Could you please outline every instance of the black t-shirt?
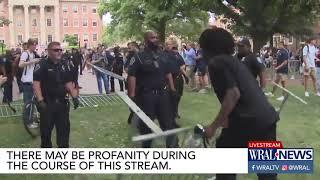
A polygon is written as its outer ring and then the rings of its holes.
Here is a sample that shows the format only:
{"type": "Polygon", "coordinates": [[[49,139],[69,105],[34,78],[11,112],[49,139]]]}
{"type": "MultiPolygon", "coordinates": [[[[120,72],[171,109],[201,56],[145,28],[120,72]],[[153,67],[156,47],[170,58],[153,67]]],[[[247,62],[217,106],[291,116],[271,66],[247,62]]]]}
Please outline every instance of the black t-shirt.
{"type": "Polygon", "coordinates": [[[114,57],[115,61],[113,68],[114,72],[122,73],[123,72],[124,62],[123,57],[121,53],[115,53],[114,57]]]}
{"type": "Polygon", "coordinates": [[[183,59],[179,53],[171,51],[165,51],[166,54],[168,58],[168,62],[170,70],[170,71],[174,77],[175,76],[176,76],[180,74],[180,67],[184,65],[185,63],[183,59]]]}
{"type": "Polygon", "coordinates": [[[228,89],[236,87],[240,90],[240,98],[229,116],[229,127],[236,127],[239,125],[244,125],[249,126],[253,128],[260,129],[267,128],[278,120],[278,114],[268,101],[264,94],[258,85],[250,72],[247,67],[232,56],[222,55],[224,56],[218,56],[213,59],[209,61],[209,71],[211,82],[213,86],[215,92],[221,104],[228,89]]]}
{"type": "MultiPolygon", "coordinates": [[[[281,65],[283,62],[289,59],[289,54],[287,50],[283,48],[284,49],[279,49],[277,53],[277,66],[281,65]]],[[[285,65],[283,66],[275,72],[279,73],[288,74],[288,65],[285,65]]]]}
{"type": "Polygon", "coordinates": [[[49,99],[59,98],[63,98],[66,96],[67,92],[65,88],[65,83],[73,81],[71,73],[65,62],[60,62],[56,64],[55,64],[51,61],[49,59],[45,59],[35,66],[35,67],[33,75],[33,80],[36,81],[40,81],[42,94],[46,102],[49,99]]]}
{"type": "Polygon", "coordinates": [[[170,73],[170,67],[168,63],[167,55],[162,51],[160,51],[154,52],[148,49],[144,49],[144,51],[142,52],[137,53],[130,59],[128,71],[128,75],[136,77],[136,84],[138,92],[141,92],[149,90],[160,90],[165,88],[166,82],[165,76],[169,73],[170,73]]]}
{"type": "Polygon", "coordinates": [[[239,55],[237,55],[237,57],[241,62],[247,66],[252,75],[256,78],[257,78],[260,72],[264,71],[265,67],[261,60],[256,57],[253,53],[250,53],[250,54],[244,57],[239,55]]]}

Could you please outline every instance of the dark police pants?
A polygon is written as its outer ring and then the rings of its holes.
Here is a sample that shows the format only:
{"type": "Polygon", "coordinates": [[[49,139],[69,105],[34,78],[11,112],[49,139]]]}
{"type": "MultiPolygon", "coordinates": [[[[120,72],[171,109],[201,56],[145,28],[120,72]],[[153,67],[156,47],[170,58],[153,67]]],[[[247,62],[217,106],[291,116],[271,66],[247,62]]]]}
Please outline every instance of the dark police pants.
{"type": "MultiPolygon", "coordinates": [[[[112,77],[110,78],[111,90],[109,91],[114,92],[115,90],[115,82],[113,81],[115,81],[114,77],[112,77]]],[[[124,82],[120,80],[118,80],[120,88],[120,91],[124,91],[124,82]]],[[[123,73],[121,72],[114,72],[114,73],[120,75],[121,77],[123,73]]]]}
{"type": "Polygon", "coordinates": [[[47,103],[47,107],[45,110],[41,110],[40,113],[40,123],[41,143],[41,147],[44,148],[50,148],[52,147],[51,136],[54,125],[56,129],[56,138],[57,146],[60,148],[68,148],[69,146],[70,123],[69,118],[69,103],[66,99],[59,100],[55,99],[57,100],[48,100],[47,103]]]}
{"type": "MultiPolygon", "coordinates": [[[[168,92],[164,90],[149,90],[151,91],[146,91],[141,95],[137,97],[137,104],[146,114],[148,116],[153,120],[156,118],[158,119],[160,126],[161,129],[165,131],[166,130],[174,129],[175,127],[174,120],[172,117],[170,109],[171,105],[168,92]]],[[[177,136],[173,135],[174,136],[168,136],[166,139],[166,147],[170,148],[174,148],[178,146],[178,141],[177,136]]],[[[152,132],[140,119],[139,128],[140,134],[147,134],[152,133],[152,132]]],[[[153,141],[149,140],[143,142],[142,145],[143,148],[150,148],[153,141]]]]}
{"type": "MultiPolygon", "coordinates": [[[[233,126],[234,127],[224,128],[220,136],[217,140],[216,145],[217,148],[246,148],[248,143],[248,141],[275,141],[276,139],[276,123],[264,129],[256,129],[247,124],[243,123],[242,124],[238,124],[233,126]]],[[[236,175],[234,174],[217,174],[216,176],[216,180],[236,180],[236,175]]],[[[277,178],[277,174],[258,174],[258,179],[261,180],[276,180],[277,178]]]]}
{"type": "Polygon", "coordinates": [[[179,113],[178,114],[178,109],[181,98],[181,97],[183,94],[183,89],[184,83],[182,75],[177,75],[179,76],[174,76],[174,85],[176,89],[178,96],[174,96],[169,99],[171,99],[173,115],[175,119],[177,117],[179,113]]]}
{"type": "Polygon", "coordinates": [[[3,103],[8,103],[12,102],[13,98],[13,77],[8,77],[7,81],[3,84],[4,91],[3,92],[3,103]]]}

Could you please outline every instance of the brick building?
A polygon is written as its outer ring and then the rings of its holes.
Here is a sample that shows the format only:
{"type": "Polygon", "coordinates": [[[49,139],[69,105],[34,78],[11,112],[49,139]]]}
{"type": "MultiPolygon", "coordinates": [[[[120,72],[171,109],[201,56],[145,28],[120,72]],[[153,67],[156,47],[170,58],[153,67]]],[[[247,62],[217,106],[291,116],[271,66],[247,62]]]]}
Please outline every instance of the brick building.
{"type": "Polygon", "coordinates": [[[31,38],[37,39],[40,45],[44,46],[52,41],[63,41],[65,35],[73,35],[77,37],[82,47],[86,44],[90,47],[97,46],[101,38],[103,25],[102,20],[97,11],[99,0],[2,0],[0,3],[0,15],[12,21],[9,26],[0,26],[0,40],[4,40],[4,43],[12,47],[31,38]]]}

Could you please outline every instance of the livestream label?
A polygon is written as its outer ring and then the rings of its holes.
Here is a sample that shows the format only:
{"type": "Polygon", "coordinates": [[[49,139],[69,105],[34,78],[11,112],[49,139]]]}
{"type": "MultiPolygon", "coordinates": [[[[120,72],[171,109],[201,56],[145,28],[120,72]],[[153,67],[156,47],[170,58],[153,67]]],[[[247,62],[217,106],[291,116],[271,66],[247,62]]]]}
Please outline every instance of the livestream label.
{"type": "Polygon", "coordinates": [[[272,143],[274,142],[251,142],[248,146],[248,173],[275,173],[284,174],[289,173],[287,174],[293,173],[297,174],[298,173],[313,173],[313,149],[311,148],[297,149],[283,148],[282,144],[278,142],[272,143]]]}

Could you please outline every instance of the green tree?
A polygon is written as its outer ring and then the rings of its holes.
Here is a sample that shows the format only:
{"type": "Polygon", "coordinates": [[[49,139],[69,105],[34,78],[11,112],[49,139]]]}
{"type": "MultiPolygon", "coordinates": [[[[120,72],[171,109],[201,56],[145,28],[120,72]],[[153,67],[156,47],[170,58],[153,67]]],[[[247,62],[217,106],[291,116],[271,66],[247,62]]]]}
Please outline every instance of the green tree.
{"type": "Polygon", "coordinates": [[[200,6],[202,10],[213,12],[218,15],[222,15],[231,21],[230,29],[238,35],[249,35],[253,40],[253,46],[254,52],[257,52],[267,41],[272,39],[273,34],[278,33],[290,35],[309,35],[312,33],[311,29],[319,16],[319,0],[232,0],[228,0],[229,3],[225,3],[221,0],[216,1],[208,0],[196,0],[194,2],[200,6]]]}
{"type": "Polygon", "coordinates": [[[69,46],[77,46],[78,45],[78,41],[76,36],[71,35],[67,35],[64,37],[64,41],[67,42],[68,42],[69,46]]]}
{"type": "Polygon", "coordinates": [[[110,0],[106,2],[101,0],[99,8],[99,12],[101,15],[107,12],[111,13],[112,20],[107,29],[107,35],[123,39],[133,38],[136,39],[141,40],[143,32],[148,29],[158,31],[161,42],[164,42],[166,35],[173,33],[181,37],[189,36],[193,37],[206,27],[208,22],[208,13],[205,11],[201,11],[193,2],[193,0],[161,0],[163,1],[155,0],[121,0],[123,1],[115,0],[110,0]],[[184,23],[187,27],[182,27],[184,23]]]}
{"type": "Polygon", "coordinates": [[[0,18],[0,25],[6,25],[6,26],[10,24],[11,22],[11,21],[2,16],[0,18]]]}

